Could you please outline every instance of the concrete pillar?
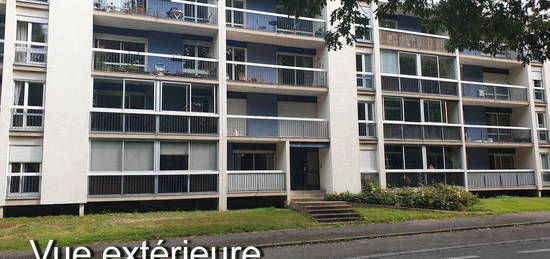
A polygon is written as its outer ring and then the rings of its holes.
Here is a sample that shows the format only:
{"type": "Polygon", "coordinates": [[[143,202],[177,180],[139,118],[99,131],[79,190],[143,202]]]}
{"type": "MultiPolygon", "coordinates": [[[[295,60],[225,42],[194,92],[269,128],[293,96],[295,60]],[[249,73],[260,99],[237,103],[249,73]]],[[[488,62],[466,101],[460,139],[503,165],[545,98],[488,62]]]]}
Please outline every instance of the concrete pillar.
{"type": "Polygon", "coordinates": [[[284,141],[286,142],[281,142],[277,143],[276,150],[277,166],[277,170],[283,170],[285,173],[285,182],[287,197],[287,203],[290,203],[291,199],[291,192],[290,169],[290,145],[289,141],[284,141]]]}
{"type": "Polygon", "coordinates": [[[227,149],[227,91],[226,68],[226,45],[225,16],[225,0],[218,0],[218,25],[219,29],[214,43],[217,51],[216,54],[219,61],[218,66],[218,72],[219,82],[218,93],[219,133],[218,157],[219,179],[219,193],[218,208],[221,212],[227,210],[227,149]]]}
{"type": "MultiPolygon", "coordinates": [[[[459,123],[461,126],[461,159],[462,167],[464,171],[464,186],[465,190],[469,190],[468,179],[468,172],[467,155],[467,151],[465,141],[464,113],[462,95],[462,87],[460,81],[459,81],[458,86],[459,106],[459,123]]],[[[461,80],[462,76],[461,77],[460,56],[460,52],[455,50],[456,58],[456,71],[457,79],[461,80]]]]}
{"type": "Polygon", "coordinates": [[[0,207],[0,219],[4,218],[4,207],[0,207]]]}
{"type": "Polygon", "coordinates": [[[79,204],[79,216],[84,216],[85,214],[85,204],[79,204]]]}

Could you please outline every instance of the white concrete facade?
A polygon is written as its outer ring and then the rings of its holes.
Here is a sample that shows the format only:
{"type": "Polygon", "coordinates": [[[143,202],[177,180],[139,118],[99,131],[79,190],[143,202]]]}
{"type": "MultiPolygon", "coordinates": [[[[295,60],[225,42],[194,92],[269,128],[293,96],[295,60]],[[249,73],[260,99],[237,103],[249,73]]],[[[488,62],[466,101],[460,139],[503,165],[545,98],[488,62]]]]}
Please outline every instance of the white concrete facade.
{"type": "MultiPolygon", "coordinates": [[[[293,190],[319,190],[325,193],[360,192],[362,180],[375,178],[381,186],[394,186],[400,183],[419,185],[436,181],[458,184],[471,191],[527,190],[540,192],[550,187],[550,177],[546,176],[550,143],[540,138],[548,128],[550,109],[546,102],[550,96],[544,87],[550,83],[550,65],[535,63],[525,66],[509,58],[499,58],[445,51],[439,47],[445,36],[405,30],[399,26],[400,20],[385,22],[386,29],[374,19],[367,39],[337,51],[327,51],[322,36],[323,29],[332,27],[326,19],[338,3],[330,1],[321,18],[304,18],[299,23],[289,22],[289,18],[254,8],[252,3],[240,7],[222,0],[193,4],[181,9],[156,10],[155,0],[148,1],[148,6],[110,6],[103,1],[81,0],[68,5],[62,1],[26,1],[6,0],[0,118],[0,210],[14,206],[79,204],[79,214],[84,214],[85,203],[115,201],[215,199],[220,210],[228,209],[228,200],[235,197],[281,196],[290,200],[293,190]],[[194,89],[214,89],[212,110],[198,110],[192,105],[206,105],[192,98],[180,111],[164,109],[164,86],[168,84],[190,87],[185,92],[191,97],[194,89]],[[181,55],[172,50],[161,54],[152,35],[182,34],[184,44],[202,46],[200,41],[209,41],[209,55],[181,55]],[[121,95],[112,94],[105,100],[120,97],[120,107],[98,107],[94,89],[97,79],[121,85],[121,95]],[[143,107],[149,102],[146,91],[137,97],[127,95],[129,82],[144,82],[153,94],[151,108],[132,108],[130,99],[143,97],[143,107]],[[294,66],[285,61],[262,62],[269,47],[276,49],[275,59],[294,51],[294,66]],[[400,119],[389,118],[392,107],[384,106],[389,97],[401,102],[400,119]],[[94,169],[94,143],[106,154],[103,169],[94,169]],[[418,104],[419,121],[406,119],[405,102],[418,104]],[[401,57],[414,57],[414,75],[405,73],[401,57]],[[120,49],[100,46],[95,40],[103,38],[122,43],[120,49]],[[165,169],[167,155],[185,157],[185,163],[170,162],[175,169],[165,169]],[[125,49],[125,42],[142,41],[146,42],[143,50],[125,49]],[[242,169],[237,155],[252,157],[252,168],[242,169]],[[429,66],[428,55],[436,60],[436,76],[426,75],[429,66]],[[41,106],[29,94],[42,84],[41,106]],[[250,109],[265,106],[270,101],[274,109],[263,114],[250,109]],[[128,165],[132,154],[147,157],[137,165],[128,165]],[[471,110],[484,110],[488,119],[473,118],[471,110]],[[445,129],[439,139],[425,137],[435,129],[445,129]],[[256,156],[272,160],[271,165],[260,168],[256,156]],[[245,61],[234,58],[239,48],[246,49],[245,61]],[[356,55],[363,55],[362,66],[371,68],[358,71],[356,55]],[[35,30],[41,30],[46,36],[45,42],[35,39],[35,30]],[[256,56],[246,44],[257,46],[264,52],[256,56]],[[510,122],[493,125],[493,118],[509,118],[510,122]],[[301,57],[311,58],[311,65],[297,65],[301,57]],[[488,155],[483,162],[473,159],[475,152],[488,155]],[[183,70],[172,74],[170,66],[178,62],[183,70]],[[395,55],[395,74],[387,71],[392,68],[390,55],[395,55]],[[411,81],[416,83],[417,90],[404,90],[411,81]],[[481,74],[481,81],[471,82],[473,73],[481,74]],[[402,125],[397,138],[391,125],[402,125]],[[275,82],[265,74],[276,70],[275,82]],[[474,95],[464,89],[477,84],[474,95]],[[406,137],[419,128],[421,136],[406,137]],[[21,51],[24,44],[34,45],[30,50],[21,51]],[[434,115],[430,104],[440,103],[434,115]],[[424,117],[446,117],[439,122],[424,117]],[[496,89],[492,100],[487,89],[496,89]],[[245,21],[240,24],[238,18],[243,12],[245,21]],[[360,81],[373,87],[358,87],[360,81]],[[41,159],[32,158],[40,149],[41,159]],[[205,154],[210,154],[215,163],[208,161],[205,154]],[[308,161],[296,161],[299,154],[308,161]],[[208,144],[217,146],[213,154],[208,144]],[[133,145],[140,146],[140,150],[130,150],[133,145]],[[171,120],[172,124],[163,122],[163,117],[171,120]],[[121,168],[116,170],[104,169],[110,166],[121,168]],[[190,6],[196,11],[185,14],[190,6]],[[24,158],[15,159],[14,151],[24,158]],[[30,113],[42,110],[41,116],[30,113]]],[[[163,42],[183,45],[174,39],[164,36],[163,42]]]]}

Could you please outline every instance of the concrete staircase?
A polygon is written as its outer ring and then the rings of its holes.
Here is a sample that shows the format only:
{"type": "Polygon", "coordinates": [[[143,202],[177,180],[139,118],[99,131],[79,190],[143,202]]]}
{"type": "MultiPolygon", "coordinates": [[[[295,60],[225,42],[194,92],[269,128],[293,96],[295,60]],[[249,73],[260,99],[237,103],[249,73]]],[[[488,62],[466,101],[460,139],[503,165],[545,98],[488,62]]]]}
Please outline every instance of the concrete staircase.
{"type": "Polygon", "coordinates": [[[291,195],[292,199],[290,205],[290,207],[301,211],[308,214],[321,223],[348,222],[361,220],[360,216],[347,202],[341,201],[324,201],[324,194],[320,193],[312,193],[314,192],[299,194],[295,194],[294,191],[291,195]]]}

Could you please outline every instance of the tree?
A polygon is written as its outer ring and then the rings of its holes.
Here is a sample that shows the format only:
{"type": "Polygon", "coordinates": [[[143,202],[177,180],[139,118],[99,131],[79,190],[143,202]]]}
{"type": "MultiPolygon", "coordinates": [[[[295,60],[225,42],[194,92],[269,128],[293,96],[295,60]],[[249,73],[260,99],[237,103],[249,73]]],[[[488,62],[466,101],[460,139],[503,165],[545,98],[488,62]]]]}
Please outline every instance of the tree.
{"type": "MultiPolygon", "coordinates": [[[[544,61],[550,58],[550,0],[400,0],[389,0],[380,4],[378,0],[363,0],[366,4],[375,3],[380,5],[374,12],[378,19],[383,19],[399,10],[407,14],[416,16],[422,19],[423,24],[428,31],[447,31],[450,38],[445,48],[450,51],[457,49],[461,51],[465,49],[475,50],[494,55],[507,50],[516,51],[518,60],[528,63],[534,60],[544,61]]],[[[297,17],[319,15],[322,9],[327,5],[327,1],[339,1],[341,6],[330,14],[330,23],[336,27],[326,33],[325,38],[328,50],[339,50],[344,44],[351,45],[355,43],[355,36],[352,29],[357,24],[360,30],[365,30],[368,20],[364,16],[358,1],[354,0],[280,0],[284,13],[297,17]]]]}

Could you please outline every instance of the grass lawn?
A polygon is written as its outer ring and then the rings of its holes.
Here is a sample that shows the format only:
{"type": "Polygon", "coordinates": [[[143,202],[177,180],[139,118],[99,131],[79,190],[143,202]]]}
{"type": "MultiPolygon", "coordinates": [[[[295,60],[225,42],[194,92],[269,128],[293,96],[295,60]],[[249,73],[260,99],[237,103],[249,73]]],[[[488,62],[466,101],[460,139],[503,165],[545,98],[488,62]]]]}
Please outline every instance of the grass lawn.
{"type": "Polygon", "coordinates": [[[494,198],[480,199],[480,202],[473,207],[470,211],[482,211],[487,212],[493,215],[527,212],[532,211],[550,211],[550,198],[522,197],[500,196],[494,198]]]}
{"type": "Polygon", "coordinates": [[[57,246],[65,246],[82,244],[150,240],[200,235],[211,235],[223,233],[230,233],[316,227],[320,225],[307,216],[292,210],[268,208],[263,209],[239,210],[220,212],[216,211],[170,212],[103,214],[80,216],[57,216],[30,218],[10,218],[0,219],[0,251],[30,250],[29,239],[39,240],[43,248],[49,239],[57,240],[57,246]]]}
{"type": "Polygon", "coordinates": [[[434,212],[430,211],[410,210],[397,209],[383,208],[366,208],[361,207],[355,209],[364,219],[366,223],[376,223],[399,222],[417,220],[437,219],[441,219],[461,217],[476,216],[475,214],[456,213],[444,212],[434,212]]]}

